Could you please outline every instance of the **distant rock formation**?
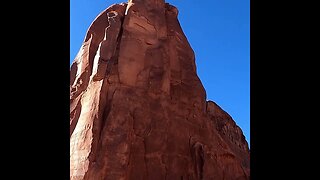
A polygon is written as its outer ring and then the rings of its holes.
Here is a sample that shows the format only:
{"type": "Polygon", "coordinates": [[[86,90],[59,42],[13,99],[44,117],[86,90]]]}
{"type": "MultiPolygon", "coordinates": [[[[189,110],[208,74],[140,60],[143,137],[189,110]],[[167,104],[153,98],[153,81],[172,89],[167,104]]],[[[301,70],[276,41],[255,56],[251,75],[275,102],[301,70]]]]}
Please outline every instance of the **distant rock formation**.
{"type": "Polygon", "coordinates": [[[116,4],[109,7],[98,16],[91,25],[88,30],[82,46],[71,67],[70,76],[70,180],[207,180],[211,179],[220,180],[231,180],[250,179],[249,148],[241,130],[227,113],[212,101],[206,101],[206,92],[196,73],[195,56],[181,28],[177,18],[178,10],[162,0],[131,0],[127,3],[116,4]]]}

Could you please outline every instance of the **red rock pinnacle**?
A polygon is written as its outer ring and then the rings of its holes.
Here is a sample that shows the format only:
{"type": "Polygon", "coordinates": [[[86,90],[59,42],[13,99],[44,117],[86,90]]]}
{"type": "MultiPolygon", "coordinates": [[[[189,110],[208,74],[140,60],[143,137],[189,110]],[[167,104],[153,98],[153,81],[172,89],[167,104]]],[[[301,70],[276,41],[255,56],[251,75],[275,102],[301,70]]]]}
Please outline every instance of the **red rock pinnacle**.
{"type": "Polygon", "coordinates": [[[206,93],[196,73],[194,53],[187,40],[181,28],[177,18],[178,10],[162,0],[131,0],[126,4],[118,4],[110,6],[95,19],[89,28],[81,48],[71,67],[70,90],[70,180],[156,180],[165,179],[172,180],[243,179],[250,179],[250,169],[248,145],[241,130],[227,113],[212,101],[206,102],[206,93]]]}

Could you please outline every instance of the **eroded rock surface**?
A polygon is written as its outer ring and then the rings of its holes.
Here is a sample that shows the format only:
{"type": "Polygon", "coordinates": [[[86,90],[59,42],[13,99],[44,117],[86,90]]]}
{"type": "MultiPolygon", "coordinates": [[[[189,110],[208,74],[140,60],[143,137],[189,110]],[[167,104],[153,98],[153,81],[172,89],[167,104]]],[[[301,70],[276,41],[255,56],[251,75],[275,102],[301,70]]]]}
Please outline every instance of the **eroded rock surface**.
{"type": "Polygon", "coordinates": [[[178,10],[173,6],[166,3],[162,0],[131,0],[127,3],[111,5],[97,17],[90,26],[81,48],[71,67],[70,90],[70,180],[164,180],[192,180],[226,179],[231,180],[250,179],[250,165],[248,145],[241,130],[227,113],[212,101],[206,102],[206,93],[197,75],[194,54],[181,28],[177,18],[178,10]]]}

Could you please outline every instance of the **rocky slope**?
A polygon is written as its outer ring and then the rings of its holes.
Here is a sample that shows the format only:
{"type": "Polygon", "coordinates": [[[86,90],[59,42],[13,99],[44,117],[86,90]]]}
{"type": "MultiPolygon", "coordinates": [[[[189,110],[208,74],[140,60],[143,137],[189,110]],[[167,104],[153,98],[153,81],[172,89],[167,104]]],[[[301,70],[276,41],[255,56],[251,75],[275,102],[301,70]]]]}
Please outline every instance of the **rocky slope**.
{"type": "Polygon", "coordinates": [[[153,180],[164,179],[181,180],[222,179],[231,180],[250,179],[250,165],[248,145],[241,130],[227,113],[212,101],[206,101],[206,93],[196,72],[195,59],[194,53],[177,20],[178,9],[162,0],[131,0],[127,3],[116,4],[109,7],[96,18],[89,28],[81,48],[71,67],[70,74],[70,180],[77,180],[140,180],[144,179],[153,180]]]}

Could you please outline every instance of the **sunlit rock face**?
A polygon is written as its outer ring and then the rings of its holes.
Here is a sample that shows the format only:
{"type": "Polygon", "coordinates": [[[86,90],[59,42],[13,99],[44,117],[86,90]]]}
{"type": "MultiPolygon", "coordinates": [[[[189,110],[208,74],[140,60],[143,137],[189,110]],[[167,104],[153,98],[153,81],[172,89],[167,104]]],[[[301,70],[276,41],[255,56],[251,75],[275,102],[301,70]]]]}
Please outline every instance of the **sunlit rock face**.
{"type": "Polygon", "coordinates": [[[81,48],[71,67],[70,74],[70,180],[79,180],[205,180],[233,180],[250,179],[250,165],[248,145],[241,130],[229,115],[212,101],[206,101],[206,92],[196,72],[195,59],[194,53],[188,41],[181,28],[177,18],[178,9],[162,0],[132,0],[127,3],[112,5],[98,15],[89,28],[81,48]]]}

